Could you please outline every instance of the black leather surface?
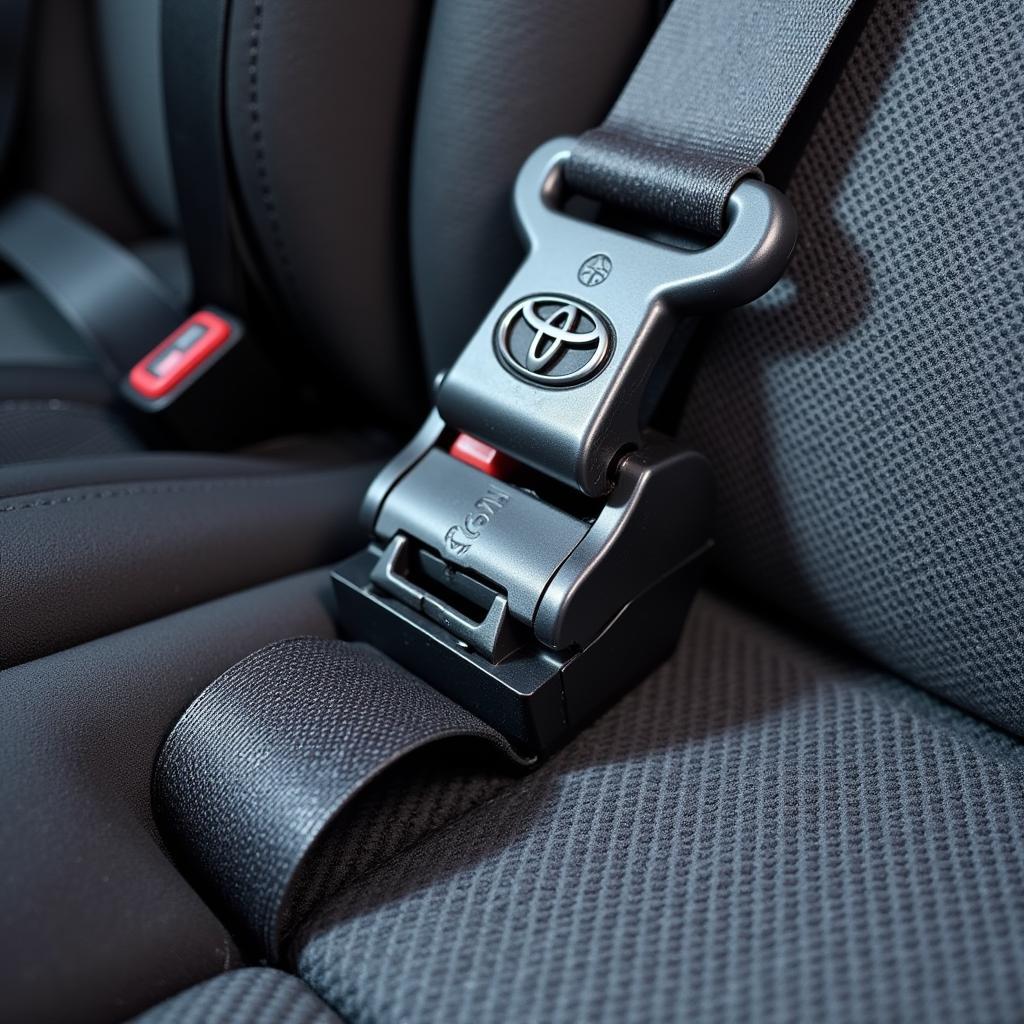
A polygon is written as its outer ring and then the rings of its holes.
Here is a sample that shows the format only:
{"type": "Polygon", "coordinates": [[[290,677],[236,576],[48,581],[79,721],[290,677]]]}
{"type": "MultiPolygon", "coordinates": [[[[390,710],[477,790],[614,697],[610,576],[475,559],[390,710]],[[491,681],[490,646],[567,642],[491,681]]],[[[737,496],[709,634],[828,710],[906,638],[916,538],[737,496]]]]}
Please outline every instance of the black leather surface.
{"type": "Polygon", "coordinates": [[[377,465],[368,463],[343,468],[205,479],[161,479],[72,487],[0,499],[0,665],[15,664],[213,597],[333,560],[359,543],[363,534],[355,522],[358,506],[377,465]]]}
{"type": "Polygon", "coordinates": [[[14,155],[11,186],[36,190],[49,195],[121,243],[128,244],[153,234],[157,229],[137,202],[123,167],[123,158],[108,114],[100,55],[96,46],[94,3],[68,3],[64,0],[33,0],[33,47],[24,97],[24,120],[14,155]]]}
{"type": "Polygon", "coordinates": [[[95,404],[103,404],[112,400],[112,390],[97,364],[74,365],[22,365],[1,367],[3,400],[62,400],[95,404]]]}
{"type": "Polygon", "coordinates": [[[581,132],[601,121],[639,56],[656,21],[659,4],[653,2],[595,3],[590,0],[527,0],[515,3],[479,4],[439,0],[434,7],[415,130],[411,221],[416,298],[429,377],[452,364],[522,256],[511,215],[511,186],[523,160],[539,144],[555,136],[581,132]]]}
{"type": "Polygon", "coordinates": [[[412,0],[356,4],[324,0],[282,3],[236,0],[231,10],[226,89],[230,143],[246,211],[272,279],[305,351],[314,351],[333,369],[351,404],[372,402],[375,415],[411,423],[418,418],[425,395],[412,323],[407,254],[408,137],[428,5],[412,0]]]}
{"type": "Polygon", "coordinates": [[[89,460],[93,458],[133,452],[140,448],[139,441],[122,420],[112,410],[97,404],[56,400],[49,398],[0,398],[0,466],[18,464],[23,461],[46,460],[53,458],[89,460]]]}
{"type": "Polygon", "coordinates": [[[3,376],[0,380],[0,392],[6,397],[12,397],[7,377],[8,368],[22,366],[75,370],[88,369],[95,366],[94,356],[87,344],[47,301],[32,287],[17,279],[12,279],[0,285],[0,360],[3,376]]]}
{"type": "Polygon", "coordinates": [[[136,193],[153,219],[166,229],[173,229],[178,218],[167,138],[164,99],[161,76],[160,15],[162,0],[95,0],[96,40],[100,58],[100,71],[103,93],[120,156],[136,193]]]}
{"type": "MultiPolygon", "coordinates": [[[[263,644],[297,633],[331,636],[326,570],[319,570],[229,597],[0,673],[0,750],[4,751],[0,781],[0,1019],[15,1022],[116,1022],[232,965],[237,956],[226,931],[180,876],[160,846],[150,809],[150,775],[158,747],[177,716],[198,691],[236,660],[263,644]]],[[[62,606],[56,591],[51,614],[59,620],[62,606]]]]}

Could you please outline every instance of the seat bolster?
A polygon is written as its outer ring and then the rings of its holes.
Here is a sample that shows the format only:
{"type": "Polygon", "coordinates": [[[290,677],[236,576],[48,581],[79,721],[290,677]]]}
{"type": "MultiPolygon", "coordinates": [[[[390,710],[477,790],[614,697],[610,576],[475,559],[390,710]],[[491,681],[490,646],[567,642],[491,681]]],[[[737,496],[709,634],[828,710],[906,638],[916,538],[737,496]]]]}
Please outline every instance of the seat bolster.
{"type": "Polygon", "coordinates": [[[378,466],[373,461],[332,468],[296,468],[284,462],[276,472],[253,460],[241,460],[237,471],[214,477],[190,470],[185,477],[121,479],[85,484],[16,495],[5,490],[0,470],[0,534],[0,622],[0,667],[17,664],[215,597],[338,559],[363,538],[356,520],[361,499],[378,466]]]}

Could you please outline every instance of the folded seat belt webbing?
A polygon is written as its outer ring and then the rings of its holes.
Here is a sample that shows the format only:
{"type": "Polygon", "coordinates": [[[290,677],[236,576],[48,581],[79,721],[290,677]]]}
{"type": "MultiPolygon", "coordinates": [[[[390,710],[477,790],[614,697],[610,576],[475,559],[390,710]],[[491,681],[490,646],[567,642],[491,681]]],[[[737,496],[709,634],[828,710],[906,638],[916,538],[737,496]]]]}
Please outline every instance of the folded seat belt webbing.
{"type": "Polygon", "coordinates": [[[179,325],[187,313],[164,283],[136,256],[57,203],[39,194],[19,195],[0,211],[0,258],[32,285],[94,349],[103,369],[115,380],[127,374],[133,365],[179,325]]]}
{"type": "MultiPolygon", "coordinates": [[[[154,780],[157,819],[176,856],[204,894],[223,908],[231,922],[273,958],[282,954],[282,939],[297,920],[289,905],[316,871],[310,868],[326,829],[368,784],[411,752],[443,738],[472,737],[513,759],[513,750],[497,731],[373,650],[362,645],[303,639],[270,646],[240,663],[208,687],[180,718],[159,757],[154,780]]],[[[676,0],[605,125],[582,137],[568,164],[572,187],[693,230],[716,233],[733,183],[749,173],[772,147],[823,57],[854,0],[784,0],[767,6],[760,0],[676,0]]],[[[321,886],[297,897],[306,906],[326,889],[321,886]]]]}
{"type": "Polygon", "coordinates": [[[317,840],[382,772],[409,754],[444,740],[475,740],[513,762],[523,764],[500,734],[452,701],[367,646],[306,637],[271,644],[241,661],[204,689],[175,726],[161,750],[154,778],[155,811],[169,845],[204,893],[209,893],[252,946],[271,958],[279,957],[288,932],[291,902],[317,840]]]}

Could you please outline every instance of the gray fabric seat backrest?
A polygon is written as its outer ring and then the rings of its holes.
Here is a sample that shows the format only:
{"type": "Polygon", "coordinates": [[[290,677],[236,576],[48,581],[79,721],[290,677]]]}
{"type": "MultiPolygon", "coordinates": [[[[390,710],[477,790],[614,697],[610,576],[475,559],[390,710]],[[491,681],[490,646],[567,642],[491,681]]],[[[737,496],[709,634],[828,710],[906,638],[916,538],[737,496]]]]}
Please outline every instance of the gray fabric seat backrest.
{"type": "Polygon", "coordinates": [[[414,424],[426,408],[426,382],[459,350],[519,253],[509,210],[509,187],[519,162],[535,145],[559,132],[579,132],[602,117],[641,51],[655,20],[656,3],[606,3],[598,18],[593,2],[472,4],[442,0],[432,8],[415,0],[379,5],[344,5],[325,0],[270,5],[238,0],[232,7],[228,50],[227,105],[231,147],[243,200],[270,275],[305,343],[321,352],[348,400],[362,400],[380,417],[414,424]],[[413,287],[426,328],[426,347],[421,350],[413,307],[413,287]],[[410,282],[410,220],[415,258],[410,282]]]}
{"type": "MultiPolygon", "coordinates": [[[[712,338],[682,424],[682,437],[711,456],[719,481],[718,571],[729,583],[821,628],[910,679],[1014,731],[1024,731],[1024,545],[1024,412],[1020,235],[1007,212],[1024,201],[1024,183],[1008,153],[1021,142],[1024,96],[1015,70],[1024,35],[1013,3],[878,2],[808,144],[788,190],[803,221],[801,241],[789,275],[763,299],[722,319],[712,338]]],[[[636,56],[649,11],[599,33],[591,5],[565,4],[529,13],[441,0],[435,12],[417,124],[412,211],[414,278],[427,361],[432,370],[446,365],[488,307],[517,256],[506,196],[521,157],[543,138],[597,124],[616,90],[615,59],[624,70],[636,56]],[[603,54],[601,78],[579,52],[603,54]],[[575,45],[585,27],[597,33],[588,45],[575,45]]]]}
{"type": "Polygon", "coordinates": [[[1024,298],[1020,235],[1005,213],[1024,202],[1024,183],[1006,152],[1021,148],[1024,105],[1018,58],[1024,39],[1018,6],[1008,0],[947,5],[938,0],[886,0],[874,9],[787,190],[802,218],[802,239],[787,277],[764,299],[725,318],[707,355],[683,422],[683,435],[712,457],[720,488],[719,566],[734,584],[825,629],[898,673],[1011,730],[1024,733],[1024,403],[1022,399],[1024,298]]]}

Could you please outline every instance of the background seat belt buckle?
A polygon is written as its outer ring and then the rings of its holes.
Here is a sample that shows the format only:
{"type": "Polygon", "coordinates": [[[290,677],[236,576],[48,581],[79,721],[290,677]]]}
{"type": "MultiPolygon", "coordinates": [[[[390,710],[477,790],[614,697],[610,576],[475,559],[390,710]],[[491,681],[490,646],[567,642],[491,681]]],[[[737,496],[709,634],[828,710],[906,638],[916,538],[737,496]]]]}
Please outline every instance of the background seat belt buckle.
{"type": "Polygon", "coordinates": [[[239,321],[216,309],[206,308],[195,313],[182,323],[179,327],[135,364],[125,382],[124,394],[144,411],[156,411],[169,405],[187,388],[206,373],[240,341],[245,334],[239,321]]]}
{"type": "Polygon", "coordinates": [[[279,415],[274,410],[284,407],[279,376],[247,332],[242,320],[212,305],[198,310],[134,365],[121,384],[120,394],[134,415],[137,428],[159,446],[166,445],[207,448],[229,447],[255,440],[274,429],[279,415]]]}

